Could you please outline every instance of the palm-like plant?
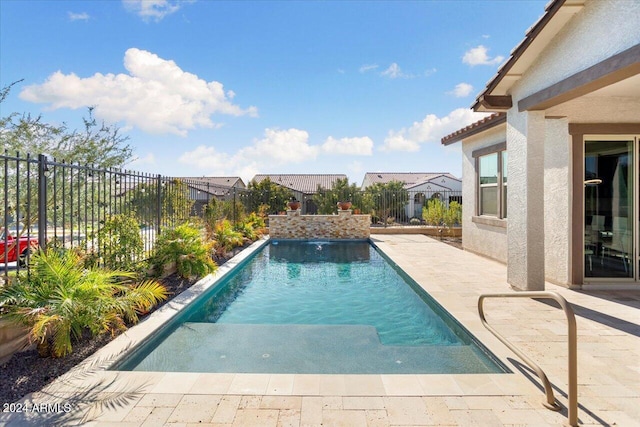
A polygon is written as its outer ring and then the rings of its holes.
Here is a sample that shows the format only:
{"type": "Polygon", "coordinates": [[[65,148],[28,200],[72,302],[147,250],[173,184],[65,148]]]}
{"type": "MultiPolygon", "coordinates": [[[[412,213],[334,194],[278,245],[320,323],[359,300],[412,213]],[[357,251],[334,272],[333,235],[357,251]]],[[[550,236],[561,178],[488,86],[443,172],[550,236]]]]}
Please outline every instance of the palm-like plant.
{"type": "Polygon", "coordinates": [[[242,237],[248,241],[254,241],[258,238],[258,234],[251,224],[246,222],[240,222],[233,227],[234,230],[242,235],[242,237]]]}
{"type": "Polygon", "coordinates": [[[243,234],[234,230],[231,224],[228,220],[222,220],[217,223],[214,228],[212,237],[215,243],[215,248],[217,256],[223,256],[234,248],[237,247],[242,246],[243,242],[243,234]]]}
{"type": "Polygon", "coordinates": [[[0,316],[29,327],[30,341],[37,341],[40,345],[49,346],[52,354],[56,357],[63,357],[72,351],[72,340],[80,338],[84,330],[89,330],[93,335],[125,329],[126,322],[137,323],[138,313],[147,310],[167,297],[167,291],[162,285],[154,281],[135,283],[136,273],[98,269],[83,269],[81,257],[71,251],[59,252],[52,249],[33,255],[29,276],[24,275],[0,292],[0,316]]]}
{"type": "Polygon", "coordinates": [[[156,273],[160,274],[164,266],[175,263],[178,274],[184,278],[197,277],[201,277],[216,270],[217,266],[210,257],[211,248],[211,244],[203,241],[200,231],[196,228],[189,224],[183,224],[171,230],[166,230],[161,234],[156,243],[155,252],[152,262],[154,266],[156,273]]]}

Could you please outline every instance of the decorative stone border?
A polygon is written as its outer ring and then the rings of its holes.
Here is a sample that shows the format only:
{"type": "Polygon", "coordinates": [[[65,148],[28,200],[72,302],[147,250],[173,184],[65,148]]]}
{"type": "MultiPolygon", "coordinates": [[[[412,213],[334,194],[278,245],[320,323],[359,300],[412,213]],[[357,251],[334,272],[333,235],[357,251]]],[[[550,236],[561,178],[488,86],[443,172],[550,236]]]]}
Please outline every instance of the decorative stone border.
{"type": "Polygon", "coordinates": [[[352,215],[352,210],[340,210],[337,215],[301,215],[299,210],[288,210],[286,216],[282,215],[269,215],[269,233],[271,238],[292,239],[368,239],[370,235],[370,229],[371,219],[370,215],[352,215]]]}

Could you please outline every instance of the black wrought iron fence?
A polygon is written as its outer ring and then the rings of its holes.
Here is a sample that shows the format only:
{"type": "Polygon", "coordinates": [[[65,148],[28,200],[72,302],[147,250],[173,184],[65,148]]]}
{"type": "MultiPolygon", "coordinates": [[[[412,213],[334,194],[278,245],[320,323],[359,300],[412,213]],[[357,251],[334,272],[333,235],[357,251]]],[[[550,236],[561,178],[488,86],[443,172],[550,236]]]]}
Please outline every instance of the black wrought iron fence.
{"type": "Polygon", "coordinates": [[[337,195],[331,191],[320,191],[313,195],[305,196],[302,205],[307,209],[302,213],[315,214],[328,214],[335,213],[338,201],[351,201],[352,209],[355,213],[371,214],[373,226],[390,226],[394,225],[417,226],[428,223],[423,216],[423,209],[427,208],[430,201],[439,201],[443,210],[448,210],[453,201],[462,205],[462,192],[445,189],[429,190],[381,190],[377,188],[369,188],[364,190],[350,191],[346,194],[337,195]]]}
{"type": "Polygon", "coordinates": [[[99,231],[108,219],[114,215],[123,214],[135,217],[140,226],[140,231],[144,244],[144,253],[148,256],[152,251],[155,240],[164,228],[177,226],[193,216],[202,216],[211,199],[234,202],[227,213],[234,222],[242,215],[244,195],[241,189],[213,185],[205,180],[179,178],[112,168],[105,169],[89,165],[72,164],[38,155],[16,153],[12,154],[5,151],[0,157],[0,186],[2,222],[0,222],[0,274],[24,268],[35,250],[49,246],[68,248],[77,248],[98,253],[102,250],[99,231]]]}
{"type": "MultiPolygon", "coordinates": [[[[35,250],[49,246],[64,248],[78,248],[98,255],[107,250],[101,242],[100,231],[108,219],[121,214],[134,217],[139,225],[146,257],[152,253],[155,240],[164,228],[172,228],[195,216],[210,219],[227,218],[236,223],[244,214],[264,206],[277,211],[286,209],[286,202],[271,194],[256,193],[246,189],[218,185],[207,179],[171,177],[120,169],[73,164],[39,155],[5,152],[0,157],[0,210],[2,217],[0,224],[0,274],[24,268],[35,250]]],[[[361,190],[346,189],[348,194],[328,191],[302,197],[303,214],[330,214],[336,212],[338,201],[351,201],[355,213],[371,214],[373,226],[422,225],[426,223],[423,213],[430,201],[438,200],[442,209],[448,209],[453,202],[462,203],[461,192],[446,190],[387,190],[377,187],[361,190]]]]}

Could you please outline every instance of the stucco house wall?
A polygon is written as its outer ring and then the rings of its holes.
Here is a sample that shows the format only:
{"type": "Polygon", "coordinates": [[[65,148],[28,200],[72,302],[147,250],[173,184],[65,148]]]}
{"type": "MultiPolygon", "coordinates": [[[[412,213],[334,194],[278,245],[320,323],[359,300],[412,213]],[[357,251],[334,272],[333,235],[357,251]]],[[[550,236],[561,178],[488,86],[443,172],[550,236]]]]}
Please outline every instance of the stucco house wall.
{"type": "Polygon", "coordinates": [[[640,2],[620,0],[596,0],[585,2],[584,6],[563,28],[529,68],[514,86],[511,92],[516,111],[518,100],[561,80],[640,43],[640,35],[637,18],[640,14],[640,2]]]}
{"type": "MultiPolygon", "coordinates": [[[[568,123],[624,123],[638,121],[637,112],[640,108],[640,102],[637,98],[615,97],[596,92],[553,107],[547,111],[539,112],[518,111],[518,101],[586,68],[640,43],[640,33],[637,29],[637,21],[629,17],[640,15],[640,2],[612,1],[604,0],[586,2],[582,10],[563,28],[512,88],[513,107],[507,112],[507,148],[509,154],[510,181],[509,206],[523,206],[522,210],[509,209],[513,218],[523,216],[514,221],[510,246],[511,262],[524,256],[525,252],[532,247],[529,241],[526,246],[517,243],[523,233],[537,234],[537,227],[544,233],[544,250],[534,252],[533,263],[539,255],[544,257],[545,279],[561,285],[570,285],[571,251],[571,163],[572,159],[571,138],[568,128],[568,123]],[[534,195],[539,187],[531,170],[536,167],[536,154],[525,154],[522,150],[536,150],[534,139],[543,136],[544,143],[543,164],[544,175],[543,196],[544,210],[543,221],[529,220],[527,227],[525,216],[531,216],[536,203],[534,195]],[[529,190],[533,206],[522,203],[516,197],[529,190]],[[518,171],[530,171],[520,176],[518,171]],[[614,27],[604,23],[615,23],[614,27]],[[615,31],[615,37],[610,36],[615,31]]],[[[524,282],[524,277],[512,277],[509,281],[524,282]]],[[[517,266],[510,274],[518,274],[517,266]]]]}
{"type": "Polygon", "coordinates": [[[462,169],[464,185],[462,189],[463,204],[462,209],[462,222],[463,246],[465,250],[480,254],[504,263],[507,261],[507,236],[506,221],[493,218],[476,217],[476,209],[478,196],[476,191],[477,183],[475,160],[472,155],[473,151],[500,143],[505,142],[505,124],[492,128],[492,129],[464,140],[462,145],[463,159],[462,169]]]}
{"type": "MultiPolygon", "coordinates": [[[[501,127],[491,125],[493,119],[478,122],[442,138],[445,145],[460,141],[463,145],[464,246],[469,249],[507,262],[507,283],[520,290],[543,290],[545,280],[570,287],[599,284],[584,277],[584,138],[590,135],[625,135],[633,138],[640,134],[640,62],[637,57],[640,50],[640,1],[610,0],[551,0],[540,20],[531,27],[524,39],[512,52],[511,56],[476,99],[473,110],[506,114],[506,124],[501,127]],[[474,216],[477,202],[474,151],[496,139],[496,133],[506,139],[508,182],[508,217],[506,221],[506,238],[501,241],[477,224],[501,224],[474,216]],[[494,255],[500,246],[502,257],[494,255]]],[[[612,286],[606,275],[600,282],[612,286]]]]}
{"type": "Polygon", "coordinates": [[[571,139],[568,133],[568,121],[565,117],[561,119],[546,120],[545,133],[544,160],[544,232],[545,280],[564,286],[569,286],[570,248],[571,188],[571,139]]]}

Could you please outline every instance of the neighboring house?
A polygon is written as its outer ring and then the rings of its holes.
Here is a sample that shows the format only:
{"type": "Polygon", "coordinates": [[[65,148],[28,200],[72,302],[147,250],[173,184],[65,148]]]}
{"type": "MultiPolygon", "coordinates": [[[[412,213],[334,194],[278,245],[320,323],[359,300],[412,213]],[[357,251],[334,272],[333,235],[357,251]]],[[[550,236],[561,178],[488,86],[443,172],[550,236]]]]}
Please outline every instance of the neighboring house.
{"type": "Polygon", "coordinates": [[[447,204],[451,201],[455,201],[462,202],[462,181],[449,173],[391,173],[369,172],[365,174],[361,188],[363,190],[372,185],[377,183],[384,184],[394,181],[402,182],[409,195],[409,202],[405,208],[405,213],[408,218],[416,217],[421,219],[422,215],[422,209],[428,199],[436,198],[441,200],[447,204]]]}
{"type": "Polygon", "coordinates": [[[316,194],[319,187],[326,189],[332,189],[337,180],[349,179],[343,174],[258,174],[251,180],[257,184],[268,177],[274,183],[290,190],[296,199],[302,202],[301,210],[303,214],[317,214],[317,207],[313,201],[313,195],[316,194]]]}
{"type": "Polygon", "coordinates": [[[640,1],[553,0],[479,96],[472,108],[476,111],[497,113],[443,138],[442,143],[446,145],[461,141],[463,153],[463,231],[463,245],[470,250],[506,262],[508,283],[517,289],[542,290],[545,280],[565,286],[579,288],[639,288],[640,212],[640,36],[640,1]]]}
{"type": "Polygon", "coordinates": [[[195,201],[193,209],[195,213],[200,213],[205,205],[213,198],[220,200],[230,200],[237,199],[241,191],[247,188],[240,177],[179,177],[187,186],[189,190],[189,195],[190,199],[195,201]]]}

